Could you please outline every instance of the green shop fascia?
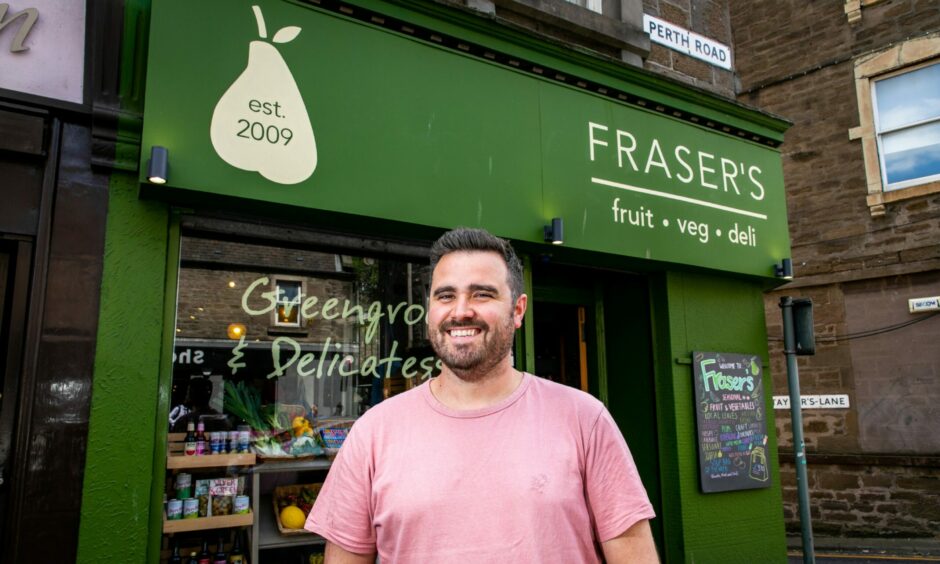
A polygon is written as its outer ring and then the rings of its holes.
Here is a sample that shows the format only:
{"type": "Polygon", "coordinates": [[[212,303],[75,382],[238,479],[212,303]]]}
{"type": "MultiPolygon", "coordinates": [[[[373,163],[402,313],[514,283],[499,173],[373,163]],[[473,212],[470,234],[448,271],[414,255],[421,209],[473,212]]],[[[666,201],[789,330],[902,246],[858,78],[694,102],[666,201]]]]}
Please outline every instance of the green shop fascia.
{"type": "MultiPolygon", "coordinates": [[[[147,42],[146,61],[126,55],[122,73],[147,73],[139,174],[113,174],[79,544],[79,562],[159,562],[168,545],[163,529],[167,468],[167,419],[173,407],[173,375],[180,365],[217,354],[174,342],[186,333],[183,305],[188,270],[220,271],[209,250],[185,246],[188,239],[284,249],[309,257],[336,256],[337,272],[394,259],[422,266],[430,242],[447,228],[478,225],[512,241],[524,256],[531,307],[514,351],[517,367],[557,374],[605,401],[627,438],[658,516],[652,525],[665,562],[784,562],[786,551],[771,394],[756,394],[766,433],[760,442],[769,470],[755,487],[703,494],[699,453],[703,441],[696,424],[697,397],[692,367],[696,350],[744,354],[768,361],[762,292],[777,283],[773,267],[790,254],[780,147],[786,122],[646,72],[539,40],[458,9],[427,2],[363,0],[325,5],[295,1],[155,0],[127,21],[126,42],[147,42]],[[546,243],[545,226],[563,220],[563,244],[546,243]]],[[[245,251],[225,268],[278,275],[279,267],[245,251]]],[[[409,376],[419,383],[427,374],[417,370],[409,376]]],[[[251,547],[263,563],[265,547],[251,547]]]]}

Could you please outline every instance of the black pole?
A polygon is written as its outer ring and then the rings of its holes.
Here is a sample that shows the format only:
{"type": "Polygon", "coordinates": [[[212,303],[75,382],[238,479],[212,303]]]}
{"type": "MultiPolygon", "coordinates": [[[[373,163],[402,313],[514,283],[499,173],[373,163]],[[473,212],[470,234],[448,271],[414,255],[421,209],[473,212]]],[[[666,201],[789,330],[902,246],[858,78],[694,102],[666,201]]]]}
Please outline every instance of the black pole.
{"type": "Polygon", "coordinates": [[[802,425],[800,392],[799,387],[799,376],[796,357],[796,342],[793,317],[793,301],[791,297],[787,296],[781,298],[779,306],[782,310],[784,338],[784,353],[786,357],[787,365],[791,417],[793,438],[801,530],[802,536],[803,560],[804,564],[815,564],[815,559],[808,491],[805,448],[802,425]]]}

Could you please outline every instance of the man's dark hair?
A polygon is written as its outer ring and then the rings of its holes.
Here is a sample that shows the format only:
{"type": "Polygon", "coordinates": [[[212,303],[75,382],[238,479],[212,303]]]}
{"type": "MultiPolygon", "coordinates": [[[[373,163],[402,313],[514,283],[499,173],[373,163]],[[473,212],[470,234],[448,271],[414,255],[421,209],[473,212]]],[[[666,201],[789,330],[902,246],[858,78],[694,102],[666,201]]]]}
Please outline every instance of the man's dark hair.
{"type": "Polygon", "coordinates": [[[524,292],[523,275],[523,267],[521,261],[508,241],[495,236],[485,230],[472,228],[459,227],[443,234],[432,246],[430,252],[430,263],[432,272],[443,256],[455,252],[468,251],[495,252],[502,257],[507,267],[508,273],[507,281],[511,291],[513,303],[524,292]]]}

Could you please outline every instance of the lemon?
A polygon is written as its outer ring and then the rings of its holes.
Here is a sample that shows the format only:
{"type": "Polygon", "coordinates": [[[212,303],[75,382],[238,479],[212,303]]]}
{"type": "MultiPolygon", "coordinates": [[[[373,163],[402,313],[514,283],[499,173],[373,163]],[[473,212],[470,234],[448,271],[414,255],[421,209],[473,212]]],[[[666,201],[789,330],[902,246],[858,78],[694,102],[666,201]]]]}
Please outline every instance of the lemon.
{"type": "Polygon", "coordinates": [[[291,529],[299,529],[303,527],[306,520],[306,516],[302,510],[296,506],[287,506],[282,509],[280,516],[281,523],[283,527],[291,529]]]}

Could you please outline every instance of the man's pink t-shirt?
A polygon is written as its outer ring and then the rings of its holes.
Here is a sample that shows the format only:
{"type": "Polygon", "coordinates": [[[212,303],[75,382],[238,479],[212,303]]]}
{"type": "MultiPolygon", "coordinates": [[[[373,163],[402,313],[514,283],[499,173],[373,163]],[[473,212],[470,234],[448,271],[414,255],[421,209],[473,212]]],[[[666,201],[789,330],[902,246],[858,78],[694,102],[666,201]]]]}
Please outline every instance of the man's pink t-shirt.
{"type": "Polygon", "coordinates": [[[383,563],[600,562],[599,543],[616,537],[640,520],[655,517],[623,436],[601,402],[583,392],[526,374],[517,389],[505,400],[481,410],[457,411],[447,408],[433,396],[428,383],[387,400],[366,412],[354,425],[331,470],[304,527],[355,553],[378,552],[383,563]]]}

